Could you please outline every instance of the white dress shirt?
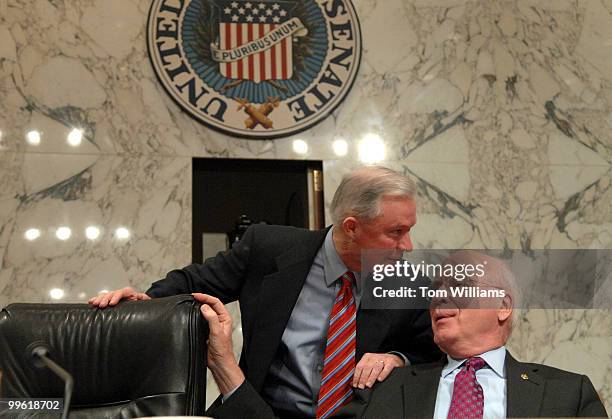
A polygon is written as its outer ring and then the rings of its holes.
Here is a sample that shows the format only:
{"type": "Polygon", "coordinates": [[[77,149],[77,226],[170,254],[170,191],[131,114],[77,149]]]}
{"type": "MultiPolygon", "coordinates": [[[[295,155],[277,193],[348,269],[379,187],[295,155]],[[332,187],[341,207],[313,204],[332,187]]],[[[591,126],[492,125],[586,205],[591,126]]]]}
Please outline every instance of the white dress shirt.
{"type": "MultiPolygon", "coordinates": [[[[483,389],[484,403],[484,411],[483,417],[487,419],[506,419],[506,383],[505,362],[506,350],[503,345],[502,347],[478,355],[486,362],[485,366],[476,372],[476,379],[483,389]]],[[[447,356],[448,362],[442,371],[438,389],[434,414],[434,419],[446,419],[450,408],[455,378],[460,371],[466,359],[457,360],[447,356]]]]}

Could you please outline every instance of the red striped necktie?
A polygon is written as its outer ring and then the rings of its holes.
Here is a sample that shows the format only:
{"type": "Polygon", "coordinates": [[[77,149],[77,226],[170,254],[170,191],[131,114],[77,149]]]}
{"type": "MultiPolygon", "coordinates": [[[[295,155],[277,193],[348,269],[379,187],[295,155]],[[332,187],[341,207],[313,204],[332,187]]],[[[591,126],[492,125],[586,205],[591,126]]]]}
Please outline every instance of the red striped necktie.
{"type": "Polygon", "coordinates": [[[351,400],[353,395],[352,381],[355,369],[356,327],[356,306],[352,291],[352,285],[355,280],[353,273],[349,271],[341,276],[342,285],[336,297],[330,316],[330,320],[325,351],[321,385],[319,393],[316,419],[324,419],[337,412],[340,408],[351,400]]]}

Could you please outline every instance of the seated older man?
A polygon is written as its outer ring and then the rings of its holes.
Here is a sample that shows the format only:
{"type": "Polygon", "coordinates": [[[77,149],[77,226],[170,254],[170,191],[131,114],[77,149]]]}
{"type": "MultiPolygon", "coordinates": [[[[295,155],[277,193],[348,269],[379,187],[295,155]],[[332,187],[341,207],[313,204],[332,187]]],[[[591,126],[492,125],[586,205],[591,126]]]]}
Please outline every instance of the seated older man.
{"type": "MultiPolygon", "coordinates": [[[[588,377],[539,364],[518,362],[506,349],[505,345],[510,335],[519,293],[511,273],[502,261],[476,252],[462,251],[451,256],[451,263],[486,263],[486,275],[472,277],[460,283],[444,278],[436,284],[442,289],[458,286],[503,290],[504,297],[471,298],[461,299],[437,298],[432,301],[430,311],[435,342],[448,355],[444,363],[410,366],[394,370],[387,380],[370,389],[356,390],[355,399],[339,413],[336,417],[382,418],[471,418],[542,417],[608,417],[604,407],[588,377]]],[[[238,387],[244,379],[231,350],[231,320],[220,301],[208,296],[196,294],[196,298],[205,303],[201,309],[211,328],[209,365],[222,393],[238,387]]],[[[232,404],[232,412],[241,411],[245,417],[269,418],[274,417],[272,410],[262,401],[245,399],[236,394],[226,401],[232,404]]],[[[211,414],[222,419],[226,409],[222,406],[211,414]]]]}

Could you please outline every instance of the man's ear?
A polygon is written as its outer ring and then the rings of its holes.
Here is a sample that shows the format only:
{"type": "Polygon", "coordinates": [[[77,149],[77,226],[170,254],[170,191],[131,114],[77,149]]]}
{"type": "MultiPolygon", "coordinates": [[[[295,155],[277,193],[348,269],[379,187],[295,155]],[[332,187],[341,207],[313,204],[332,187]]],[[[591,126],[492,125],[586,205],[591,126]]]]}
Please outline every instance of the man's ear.
{"type": "Polygon", "coordinates": [[[343,232],[347,235],[345,236],[352,238],[354,235],[358,226],[358,220],[354,217],[348,217],[343,220],[342,225],[343,232]]]}
{"type": "Polygon", "coordinates": [[[509,319],[512,314],[513,308],[513,301],[511,296],[510,295],[506,295],[502,300],[501,306],[499,310],[498,311],[498,321],[500,322],[504,322],[509,319]]]}

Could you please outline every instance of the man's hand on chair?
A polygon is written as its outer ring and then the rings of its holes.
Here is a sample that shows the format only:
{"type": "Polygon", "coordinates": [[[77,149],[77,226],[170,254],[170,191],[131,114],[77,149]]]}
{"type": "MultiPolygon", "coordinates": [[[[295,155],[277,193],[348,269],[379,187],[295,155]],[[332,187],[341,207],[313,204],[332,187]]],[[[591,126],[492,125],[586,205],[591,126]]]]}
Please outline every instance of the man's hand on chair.
{"type": "Polygon", "coordinates": [[[97,296],[92,298],[88,301],[90,305],[91,304],[100,308],[104,308],[108,306],[113,306],[117,304],[123,300],[133,301],[140,300],[148,300],[152,299],[148,295],[144,293],[140,293],[130,287],[126,287],[121,289],[112,291],[105,293],[101,293],[97,296]]]}
{"type": "Polygon", "coordinates": [[[237,362],[233,353],[232,332],[232,321],[231,316],[223,304],[219,299],[206,294],[194,293],[193,296],[196,300],[202,303],[201,312],[208,323],[209,327],[208,354],[208,367],[211,371],[222,395],[226,395],[240,386],[244,382],[245,377],[237,362]]]}

